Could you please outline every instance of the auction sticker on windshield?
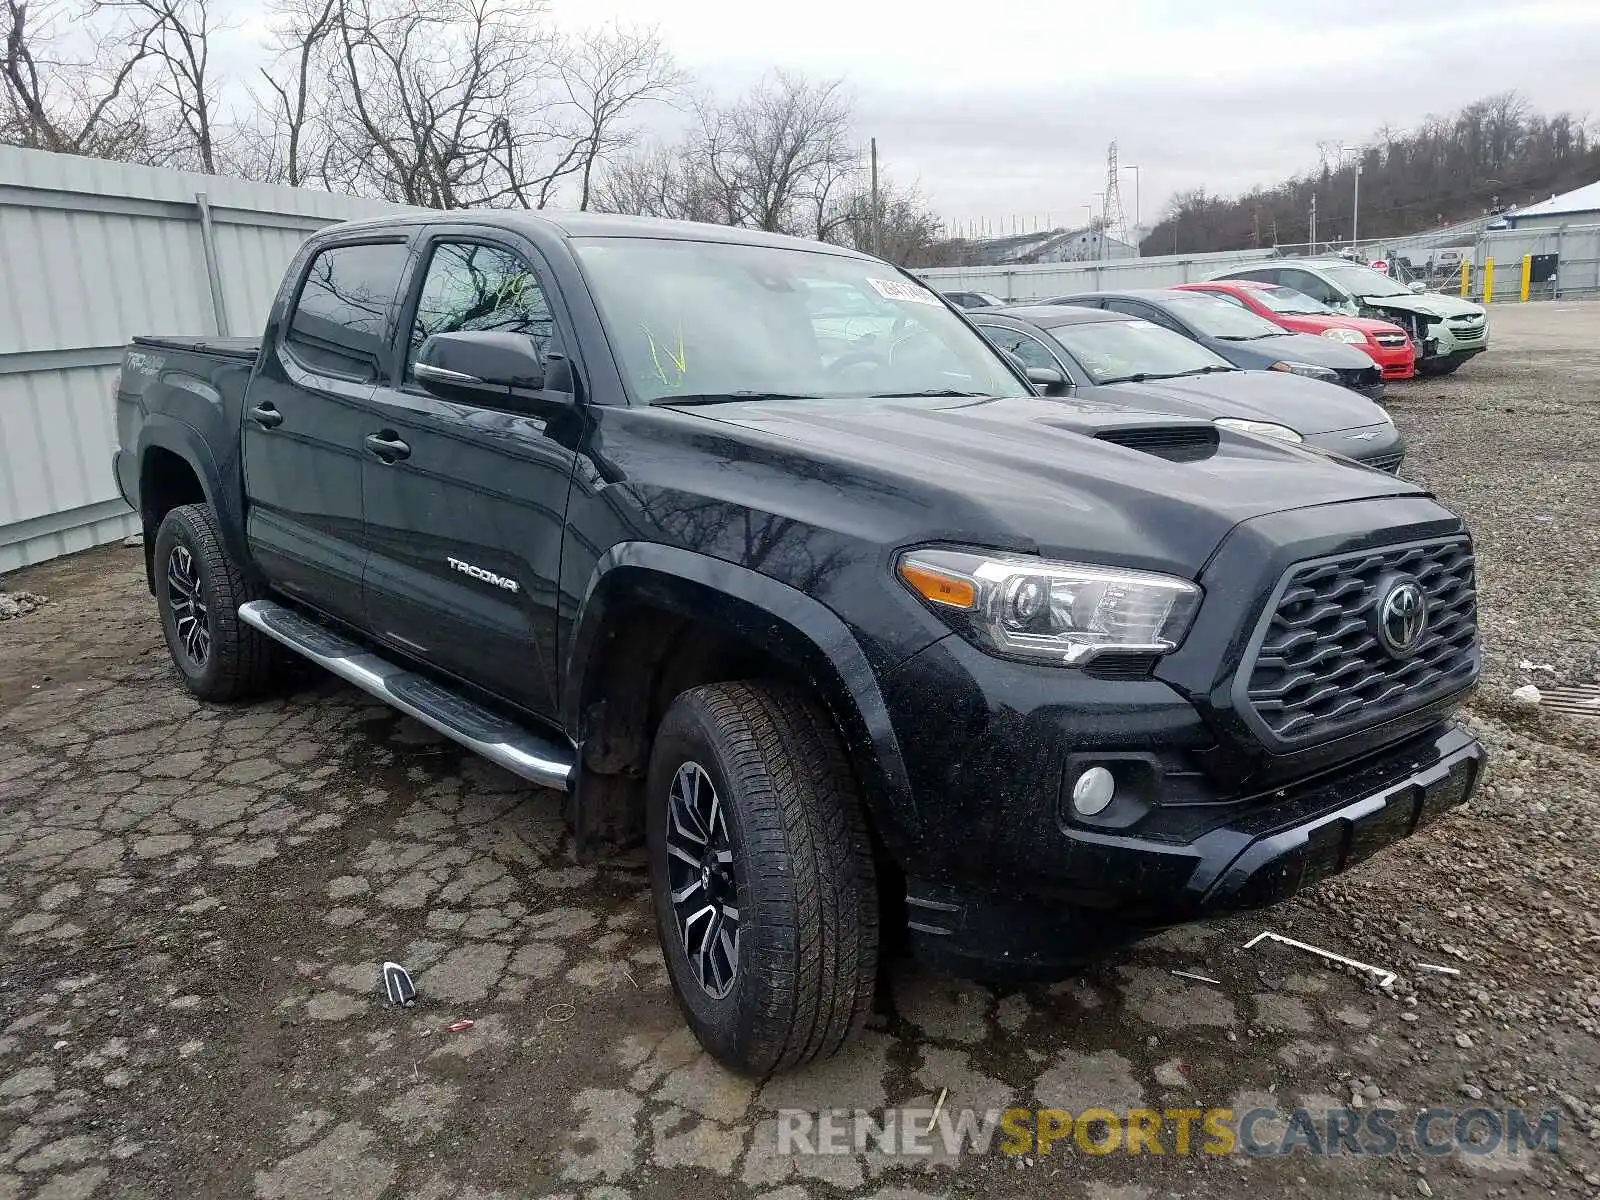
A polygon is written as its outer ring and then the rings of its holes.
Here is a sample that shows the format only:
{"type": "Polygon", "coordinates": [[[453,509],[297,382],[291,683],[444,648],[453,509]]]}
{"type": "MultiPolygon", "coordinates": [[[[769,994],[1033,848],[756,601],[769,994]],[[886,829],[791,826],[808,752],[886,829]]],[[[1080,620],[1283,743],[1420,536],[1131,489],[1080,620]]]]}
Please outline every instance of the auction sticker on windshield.
{"type": "Polygon", "coordinates": [[[893,280],[870,277],[866,281],[884,298],[890,300],[939,305],[940,301],[928,290],[918,285],[902,280],[893,280]]]}

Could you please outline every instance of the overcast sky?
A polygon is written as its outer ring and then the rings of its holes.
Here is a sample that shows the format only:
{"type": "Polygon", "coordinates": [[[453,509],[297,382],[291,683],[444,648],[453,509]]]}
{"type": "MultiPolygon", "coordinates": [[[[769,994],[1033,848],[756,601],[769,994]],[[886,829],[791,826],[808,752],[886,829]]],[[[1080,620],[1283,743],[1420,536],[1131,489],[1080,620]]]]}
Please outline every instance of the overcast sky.
{"type": "MultiPolygon", "coordinates": [[[[1495,91],[1516,88],[1542,111],[1570,110],[1600,118],[1600,0],[1339,0],[1313,5],[1301,0],[1109,0],[1094,6],[1084,0],[988,0],[960,5],[907,0],[804,0],[779,6],[744,0],[678,0],[668,9],[658,0],[554,0],[552,12],[563,26],[607,21],[657,25],[679,61],[716,90],[740,88],[774,65],[819,77],[844,76],[855,96],[862,138],[877,137],[881,160],[897,179],[915,180],[944,218],[1078,222],[1104,182],[1106,144],[1116,137],[1124,164],[1140,164],[1143,220],[1150,225],[1173,190],[1197,187],[1232,193],[1316,165],[1318,141],[1357,143],[1387,123],[1402,128],[1495,91]]],[[[1133,219],[1134,174],[1124,175],[1124,204],[1133,219]]]]}

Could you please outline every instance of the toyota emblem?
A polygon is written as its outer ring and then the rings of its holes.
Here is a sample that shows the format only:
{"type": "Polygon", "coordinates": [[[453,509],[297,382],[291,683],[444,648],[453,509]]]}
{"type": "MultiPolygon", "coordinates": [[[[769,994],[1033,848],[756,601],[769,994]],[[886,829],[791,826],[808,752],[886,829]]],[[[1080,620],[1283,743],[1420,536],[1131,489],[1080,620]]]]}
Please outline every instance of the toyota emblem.
{"type": "Polygon", "coordinates": [[[1376,635],[1386,651],[1395,658],[1403,658],[1415,651],[1421,641],[1427,626],[1428,611],[1427,598],[1420,585],[1414,579],[1403,579],[1391,583],[1383,593],[1377,609],[1376,635]]]}

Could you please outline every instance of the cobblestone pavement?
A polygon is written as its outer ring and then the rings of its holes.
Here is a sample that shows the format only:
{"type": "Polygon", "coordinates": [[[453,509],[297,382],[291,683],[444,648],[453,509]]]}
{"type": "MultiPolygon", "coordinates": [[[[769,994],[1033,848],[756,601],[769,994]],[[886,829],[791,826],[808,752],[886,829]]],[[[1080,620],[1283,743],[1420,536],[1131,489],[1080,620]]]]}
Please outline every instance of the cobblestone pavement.
{"type": "MultiPolygon", "coordinates": [[[[1505,1017],[1544,980],[1538,970],[1494,975],[1455,918],[1455,878],[1469,892],[1461,844],[1493,856],[1504,815],[1466,812],[1311,897],[1261,916],[1166,933],[1062,985],[1000,992],[892,964],[885,1010],[840,1058],[760,1084],[729,1077],[700,1054],[677,1015],[656,946],[639,859],[574,866],[555,801],[315,672],[280,698],[235,708],[194,703],[173,678],[135,550],[115,546],[42,566],[6,582],[51,597],[37,612],[0,625],[0,1200],[114,1196],[397,1197],[768,1197],[1068,1196],[1091,1200],[1145,1200],[1164,1195],[1592,1195],[1600,1187],[1590,1105],[1600,1104],[1600,1041],[1582,1003],[1594,985],[1593,916],[1570,936],[1589,956],[1569,968],[1567,1016],[1505,1017]],[[1272,1142],[1294,1109],[1396,1108],[1407,1122],[1426,1105],[1555,1108],[1562,1121],[1558,1152],[1268,1158],[1119,1154],[1092,1156],[1064,1142],[1046,1156],[778,1155],[774,1114],[781,1109],[935,1107],[948,1111],[1023,1106],[1271,1109],[1255,1138],[1272,1142]],[[1402,918],[1403,935],[1383,943],[1402,979],[1392,995],[1284,946],[1242,947],[1262,927],[1353,954],[1352,929],[1387,927],[1402,918]],[[378,993],[379,964],[404,962],[421,991],[417,1007],[395,1010],[378,993]],[[1457,964],[1460,977],[1416,971],[1417,959],[1457,964]]],[[[1593,740],[1516,724],[1488,705],[1474,719],[1496,745],[1551,757],[1593,755],[1593,740]]],[[[1592,869],[1593,850],[1551,843],[1555,874],[1592,869]]],[[[1511,891],[1475,901],[1509,911],[1545,902],[1511,891]]],[[[1493,356],[1467,367],[1492,381],[1493,356]]]]}

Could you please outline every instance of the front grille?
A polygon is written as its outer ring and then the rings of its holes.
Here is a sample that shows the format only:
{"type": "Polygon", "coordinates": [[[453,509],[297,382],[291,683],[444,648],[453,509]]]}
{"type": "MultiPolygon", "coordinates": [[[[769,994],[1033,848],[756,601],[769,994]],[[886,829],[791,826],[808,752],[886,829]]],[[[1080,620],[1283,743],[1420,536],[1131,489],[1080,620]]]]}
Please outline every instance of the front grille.
{"type": "Polygon", "coordinates": [[[1388,348],[1401,348],[1409,344],[1410,339],[1403,333],[1394,334],[1378,334],[1374,336],[1378,345],[1388,348]]]}
{"type": "Polygon", "coordinates": [[[1246,664],[1246,706],[1272,742],[1295,746],[1323,741],[1378,724],[1464,690],[1476,678],[1479,661],[1475,605],[1474,559],[1467,539],[1407,545],[1299,564],[1287,571],[1259,637],[1254,661],[1246,664]],[[1427,625],[1415,650],[1405,658],[1393,658],[1376,637],[1374,612],[1395,578],[1414,577],[1428,599],[1427,625]]]}
{"type": "Polygon", "coordinates": [[[1342,384],[1349,388],[1360,390],[1375,387],[1381,382],[1381,371],[1375,364],[1367,368],[1353,368],[1339,369],[1337,373],[1342,384]]]}
{"type": "Polygon", "coordinates": [[[1403,452],[1387,454],[1360,460],[1365,466],[1392,473],[1396,473],[1403,460],[1403,452]]]}

